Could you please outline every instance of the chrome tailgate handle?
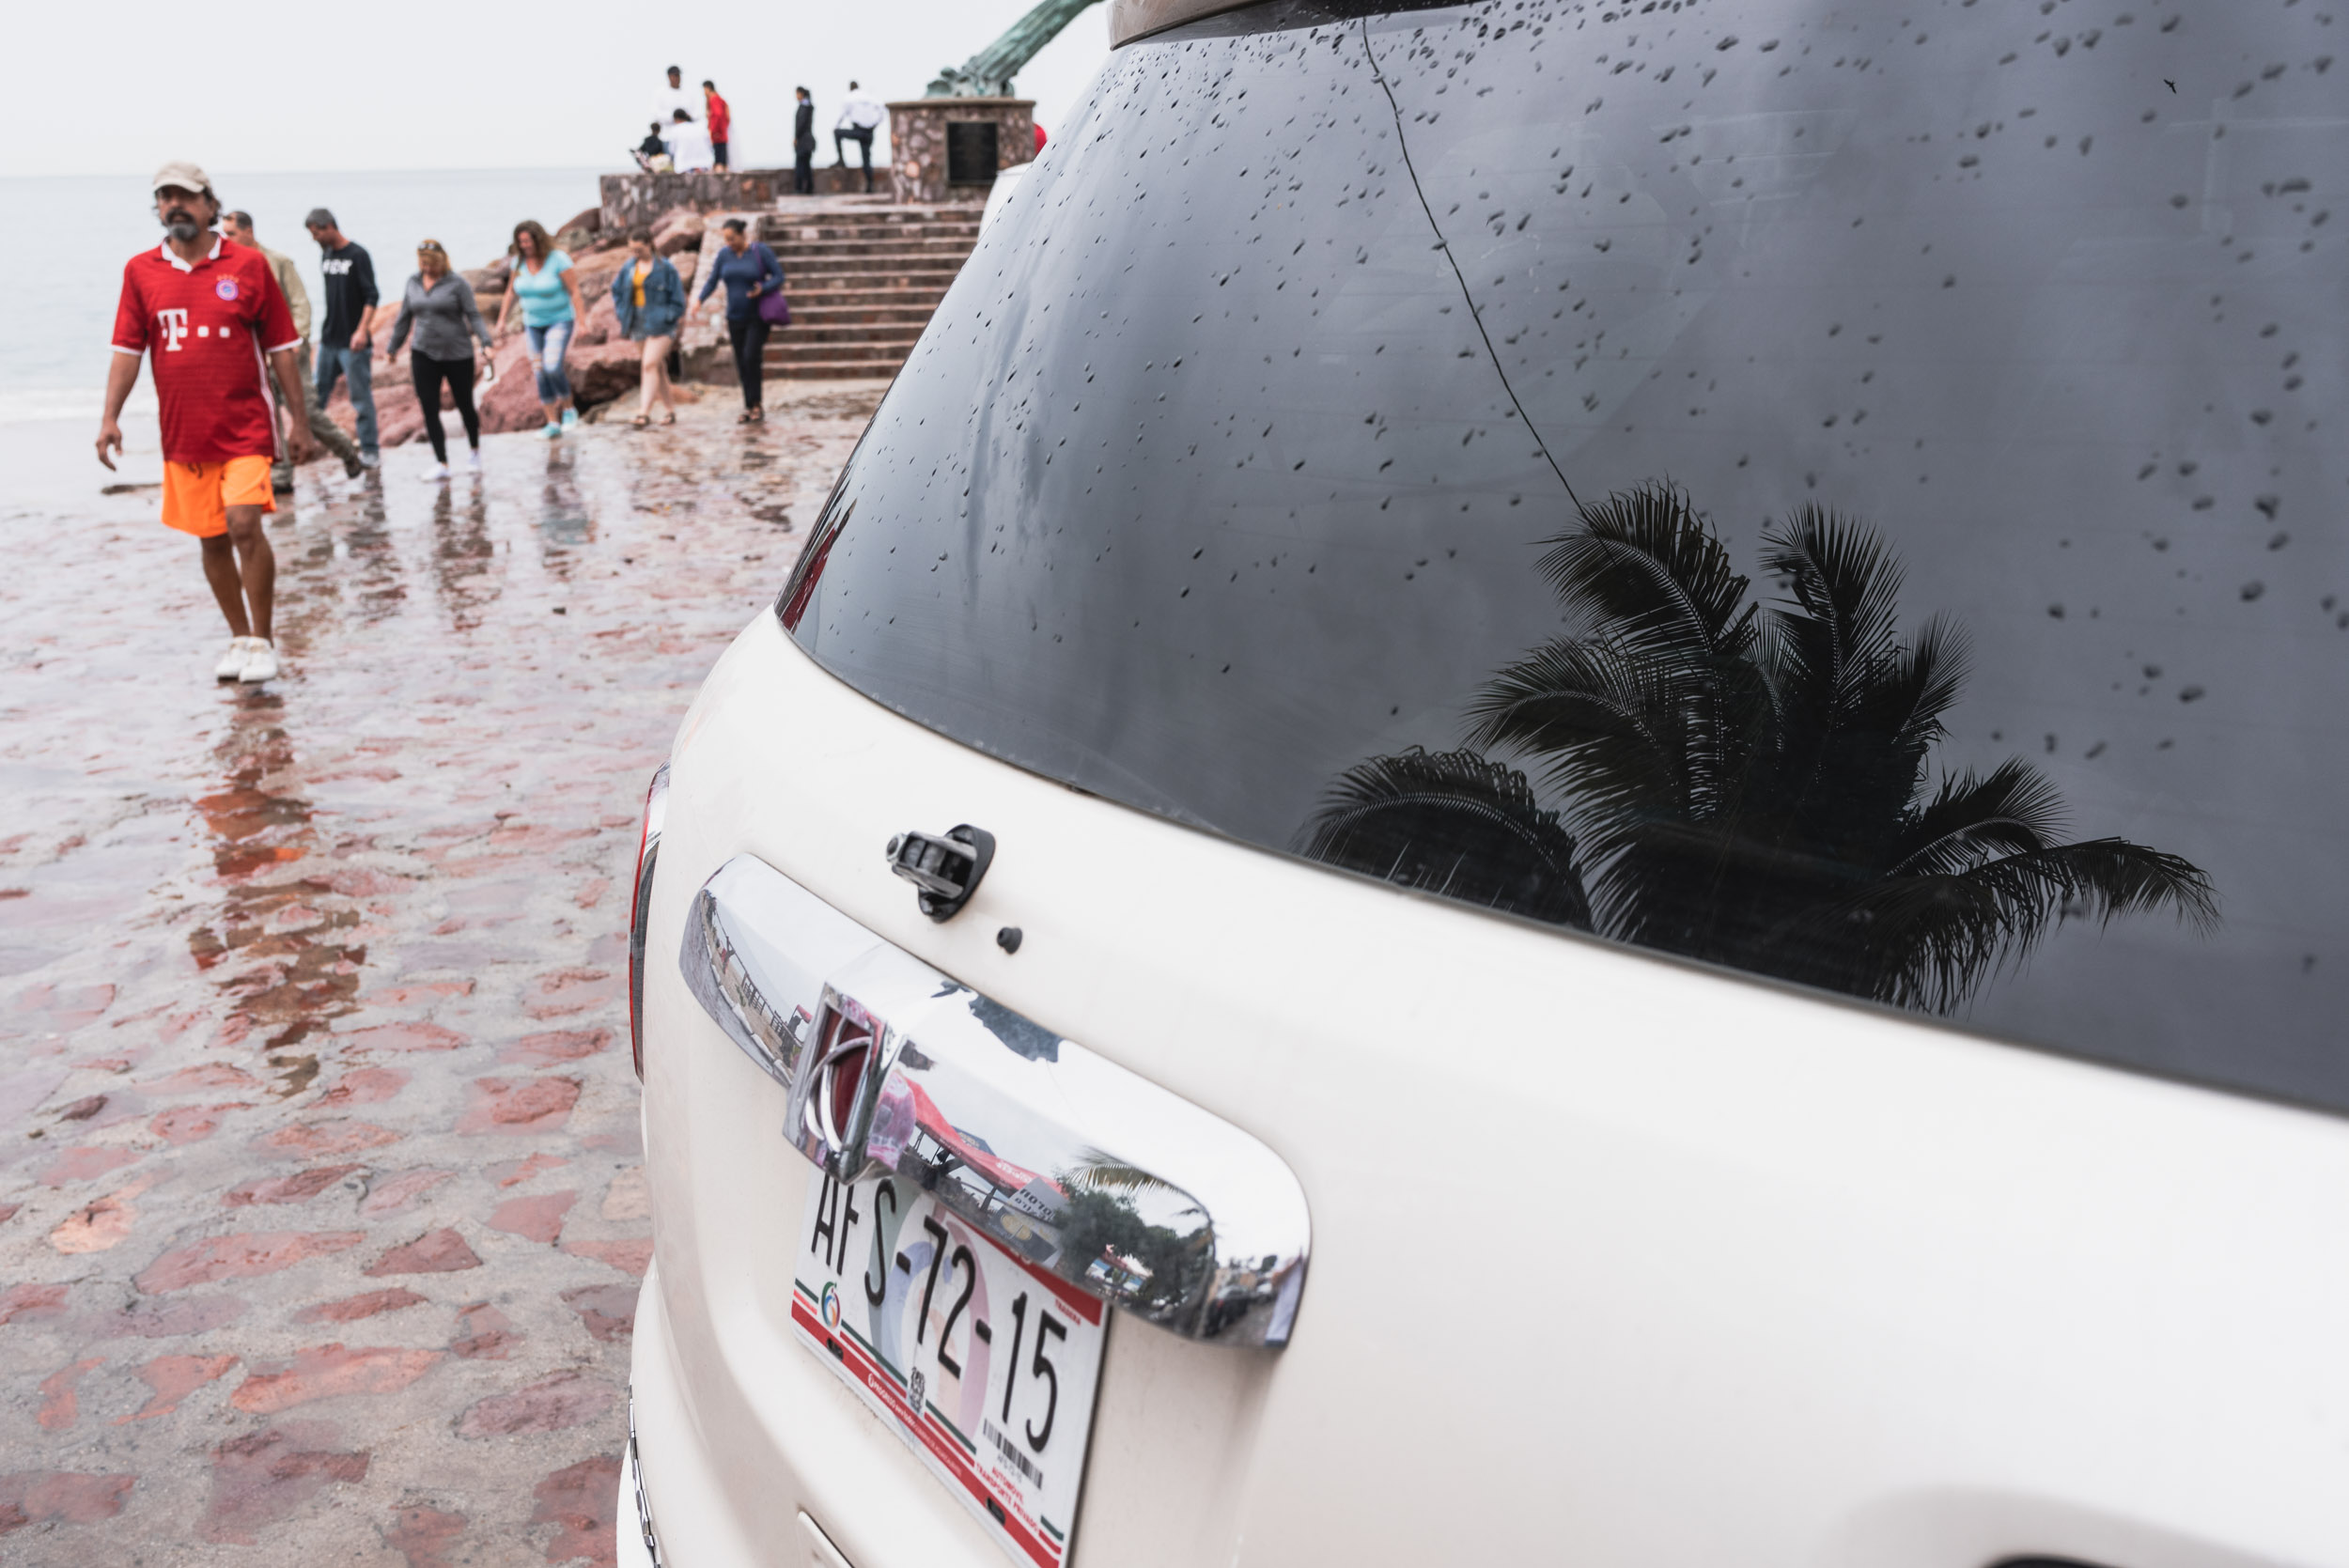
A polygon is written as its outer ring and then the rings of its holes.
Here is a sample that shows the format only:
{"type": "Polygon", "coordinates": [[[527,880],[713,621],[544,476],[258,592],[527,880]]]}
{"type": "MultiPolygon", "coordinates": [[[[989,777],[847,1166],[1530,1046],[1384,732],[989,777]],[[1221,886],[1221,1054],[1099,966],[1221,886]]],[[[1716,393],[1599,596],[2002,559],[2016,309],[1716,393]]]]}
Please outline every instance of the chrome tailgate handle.
{"type": "Polygon", "coordinates": [[[1311,1245],[1304,1191],[1283,1160],[1257,1139],[1158,1085],[1005,1008],[898,949],[750,855],[731,859],[695,895],[679,960],[688,986],[725,1033],[786,1091],[785,1136],[812,1162],[842,1181],[887,1174],[920,1186],[1031,1265],[1152,1324],[1206,1343],[1279,1347],[1290,1338],[1311,1245]]]}

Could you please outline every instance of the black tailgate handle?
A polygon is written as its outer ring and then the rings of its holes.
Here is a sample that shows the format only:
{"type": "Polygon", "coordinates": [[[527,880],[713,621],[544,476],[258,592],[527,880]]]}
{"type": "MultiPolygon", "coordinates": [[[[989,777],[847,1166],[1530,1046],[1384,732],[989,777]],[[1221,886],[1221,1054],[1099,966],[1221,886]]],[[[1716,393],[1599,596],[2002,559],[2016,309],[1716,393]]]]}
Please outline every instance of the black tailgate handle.
{"type": "Polygon", "coordinates": [[[912,831],[891,838],[886,852],[892,873],[916,886],[918,906],[933,922],[948,921],[965,906],[990,866],[996,841],[989,831],[960,823],[941,836],[912,831]]]}

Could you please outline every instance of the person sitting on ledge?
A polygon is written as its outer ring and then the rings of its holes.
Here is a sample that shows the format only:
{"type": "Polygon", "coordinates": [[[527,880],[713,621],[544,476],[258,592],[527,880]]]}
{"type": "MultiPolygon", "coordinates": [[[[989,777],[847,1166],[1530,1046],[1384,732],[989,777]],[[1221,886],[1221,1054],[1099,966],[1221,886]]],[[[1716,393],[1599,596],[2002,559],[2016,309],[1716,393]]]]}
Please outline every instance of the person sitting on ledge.
{"type": "Polygon", "coordinates": [[[649,173],[669,173],[674,165],[661,133],[661,127],[659,122],[650,122],[648,134],[633,150],[633,157],[641,169],[649,173]]]}

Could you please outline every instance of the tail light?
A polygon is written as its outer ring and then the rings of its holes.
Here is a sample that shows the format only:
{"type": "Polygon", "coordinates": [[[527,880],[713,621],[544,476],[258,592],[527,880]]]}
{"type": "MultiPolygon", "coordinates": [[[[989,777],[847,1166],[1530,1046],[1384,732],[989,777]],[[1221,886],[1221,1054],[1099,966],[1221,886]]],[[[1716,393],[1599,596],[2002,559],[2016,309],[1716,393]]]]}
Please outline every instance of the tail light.
{"type": "Polygon", "coordinates": [[[644,1074],[644,983],[649,906],[662,830],[669,782],[669,767],[664,763],[654,774],[646,800],[640,846],[632,885],[629,945],[629,999],[632,1061],[640,1081],[644,1074]]]}

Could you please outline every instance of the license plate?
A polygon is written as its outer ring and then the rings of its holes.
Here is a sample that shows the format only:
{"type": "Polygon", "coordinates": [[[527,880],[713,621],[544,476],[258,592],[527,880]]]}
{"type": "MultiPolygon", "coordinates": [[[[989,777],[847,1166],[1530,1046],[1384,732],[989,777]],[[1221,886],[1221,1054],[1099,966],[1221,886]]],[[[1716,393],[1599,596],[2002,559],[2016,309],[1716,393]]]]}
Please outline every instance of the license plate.
{"type": "Polygon", "coordinates": [[[910,1447],[1017,1561],[1055,1568],[1066,1559],[1075,1524],[1105,1333],[1103,1303],[1032,1267],[912,1185],[891,1176],[844,1185],[828,1175],[811,1184],[795,1281],[793,1322],[799,1336],[910,1447]]]}

